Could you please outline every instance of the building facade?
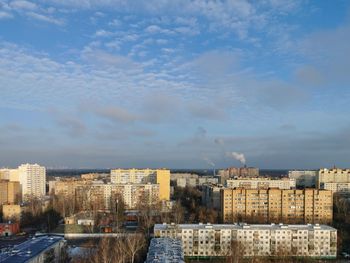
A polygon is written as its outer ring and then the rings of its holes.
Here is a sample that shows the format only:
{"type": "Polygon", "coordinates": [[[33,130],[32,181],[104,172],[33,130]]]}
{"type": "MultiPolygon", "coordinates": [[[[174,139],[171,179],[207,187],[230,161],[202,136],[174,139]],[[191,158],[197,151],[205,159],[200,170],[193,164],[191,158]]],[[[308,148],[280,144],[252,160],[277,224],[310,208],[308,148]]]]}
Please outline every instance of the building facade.
{"type": "Polygon", "coordinates": [[[39,198],[45,196],[46,192],[46,168],[37,164],[22,164],[22,165],[18,167],[18,171],[19,179],[22,189],[22,198],[24,199],[32,197],[37,197],[39,198]]]}
{"type": "Polygon", "coordinates": [[[10,221],[14,221],[19,222],[21,217],[21,214],[22,210],[20,205],[3,205],[2,208],[3,220],[10,221]]]}
{"type": "Polygon", "coordinates": [[[236,179],[230,179],[226,180],[226,186],[229,188],[235,188],[256,189],[266,189],[270,188],[287,189],[293,189],[296,187],[296,183],[295,179],[284,178],[282,179],[259,178],[238,178],[236,179]]]}
{"type": "Polygon", "coordinates": [[[224,223],[231,223],[244,221],[253,222],[274,222],[297,223],[331,223],[333,218],[333,196],[331,191],[314,189],[294,190],[268,189],[233,189],[225,188],[221,190],[221,207],[222,219],[224,223]]]}
{"type": "Polygon", "coordinates": [[[350,182],[348,183],[342,183],[326,182],[327,183],[323,183],[323,189],[332,191],[333,193],[340,192],[344,193],[349,192],[350,192],[350,182]]]}
{"type": "Polygon", "coordinates": [[[17,222],[10,222],[8,223],[0,223],[0,236],[5,236],[5,237],[14,235],[18,233],[19,233],[20,229],[19,223],[17,222]]]}
{"type": "Polygon", "coordinates": [[[308,170],[292,170],[288,172],[288,175],[290,179],[294,179],[296,181],[296,185],[297,187],[312,188],[316,187],[316,180],[318,173],[318,171],[308,170]]]}
{"type": "Polygon", "coordinates": [[[4,168],[2,169],[0,169],[0,179],[2,179],[6,180],[19,182],[19,178],[18,169],[14,169],[4,168]]]}
{"type": "Polygon", "coordinates": [[[247,257],[262,256],[290,256],[305,257],[328,258],[336,258],[337,252],[337,230],[329,226],[323,225],[285,225],[281,224],[277,225],[273,224],[269,225],[257,225],[239,224],[227,225],[179,224],[156,224],[154,227],[154,236],[164,238],[164,237],[181,239],[184,253],[188,257],[203,257],[230,256],[234,252],[236,257],[243,256],[247,257]]]}
{"type": "Polygon", "coordinates": [[[202,205],[206,206],[207,208],[211,208],[220,211],[221,209],[221,190],[223,187],[222,185],[214,184],[207,184],[202,186],[202,205]]]}
{"type": "Polygon", "coordinates": [[[245,177],[250,178],[254,178],[259,176],[259,168],[249,167],[243,166],[245,167],[230,167],[226,169],[223,169],[218,171],[218,175],[216,176],[218,179],[218,183],[221,184],[225,185],[227,180],[231,178],[241,178],[245,177]]]}
{"type": "Polygon", "coordinates": [[[159,185],[159,198],[162,200],[170,200],[170,170],[164,169],[112,169],[111,172],[111,180],[112,184],[146,184],[150,183],[159,185]]]}
{"type": "MultiPolygon", "coordinates": [[[[332,169],[320,169],[318,173],[317,181],[317,185],[319,189],[325,189],[325,185],[328,183],[334,183],[339,184],[339,188],[342,189],[343,186],[347,187],[346,185],[341,185],[350,183],[350,169],[344,169],[334,168],[332,169]]],[[[328,184],[328,187],[333,187],[334,189],[338,189],[338,185],[332,185],[328,184]]]]}
{"type": "Polygon", "coordinates": [[[114,209],[116,204],[117,200],[123,201],[127,209],[133,209],[137,208],[141,205],[151,205],[159,203],[161,200],[159,196],[159,184],[93,184],[89,185],[80,185],[76,187],[75,192],[76,199],[76,203],[82,205],[84,210],[92,207],[97,210],[109,210],[114,209]]]}
{"type": "Polygon", "coordinates": [[[0,180],[0,205],[5,204],[16,204],[20,202],[21,200],[21,190],[20,183],[7,180],[0,180]]]}

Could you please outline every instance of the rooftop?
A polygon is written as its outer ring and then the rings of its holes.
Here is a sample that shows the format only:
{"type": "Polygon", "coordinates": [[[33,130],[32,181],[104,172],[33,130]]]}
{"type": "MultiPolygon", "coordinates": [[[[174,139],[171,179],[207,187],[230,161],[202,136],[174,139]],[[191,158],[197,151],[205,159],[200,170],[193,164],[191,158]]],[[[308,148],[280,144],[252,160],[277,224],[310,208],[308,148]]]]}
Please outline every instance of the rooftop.
{"type": "Polygon", "coordinates": [[[60,236],[48,236],[44,236],[34,237],[33,238],[15,246],[8,250],[0,253],[0,262],[9,263],[22,263],[26,262],[30,259],[35,257],[58,242],[65,240],[60,236]]]}
{"type": "Polygon", "coordinates": [[[237,224],[209,224],[211,223],[205,224],[200,223],[198,224],[178,224],[180,225],[172,224],[168,224],[165,223],[161,224],[157,224],[154,226],[154,230],[165,230],[169,228],[174,228],[176,227],[182,229],[215,229],[219,230],[224,229],[244,229],[267,230],[274,230],[281,229],[300,230],[325,230],[336,231],[336,229],[332,227],[327,225],[311,224],[299,224],[295,225],[289,224],[291,225],[283,224],[244,224],[246,223],[241,224],[235,223],[237,224]]]}
{"type": "Polygon", "coordinates": [[[145,263],[184,263],[184,255],[183,253],[181,240],[177,239],[165,238],[153,238],[150,244],[149,249],[145,263]]]}

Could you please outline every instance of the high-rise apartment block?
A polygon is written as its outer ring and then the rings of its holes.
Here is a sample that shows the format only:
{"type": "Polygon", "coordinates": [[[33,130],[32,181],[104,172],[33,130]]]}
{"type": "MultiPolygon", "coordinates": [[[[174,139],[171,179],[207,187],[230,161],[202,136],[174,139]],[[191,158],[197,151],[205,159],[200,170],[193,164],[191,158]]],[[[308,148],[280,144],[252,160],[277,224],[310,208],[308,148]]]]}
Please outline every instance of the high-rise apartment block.
{"type": "Polygon", "coordinates": [[[164,169],[112,169],[111,172],[111,180],[112,184],[146,184],[150,183],[159,185],[159,196],[160,200],[170,200],[170,170],[164,169]]]}
{"type": "Polygon", "coordinates": [[[181,239],[184,255],[190,257],[205,257],[228,256],[232,255],[233,250],[236,257],[243,256],[249,257],[258,256],[289,256],[308,257],[331,258],[336,258],[337,252],[337,230],[329,226],[323,225],[285,225],[281,224],[277,225],[273,224],[269,225],[229,224],[224,225],[216,224],[212,225],[194,224],[167,224],[156,224],[154,227],[154,236],[164,238],[164,237],[181,239]]]}
{"type": "Polygon", "coordinates": [[[260,189],[233,189],[225,188],[221,190],[221,205],[222,219],[224,223],[232,223],[241,221],[262,222],[274,222],[297,223],[331,223],[333,216],[333,197],[332,192],[327,190],[307,189],[302,190],[260,189]]]}
{"type": "Polygon", "coordinates": [[[308,188],[316,187],[316,180],[318,173],[318,171],[308,170],[292,170],[288,172],[288,175],[291,180],[292,179],[296,180],[296,186],[299,187],[310,187],[308,188]]]}
{"type": "Polygon", "coordinates": [[[23,199],[25,199],[31,197],[40,197],[45,196],[46,192],[46,168],[37,164],[22,164],[22,165],[18,167],[18,173],[19,179],[22,189],[22,195],[23,199]]]}
{"type": "Polygon", "coordinates": [[[21,188],[19,182],[12,182],[8,180],[0,180],[0,205],[5,204],[16,204],[20,202],[21,200],[21,188]]]}
{"type": "Polygon", "coordinates": [[[341,191],[349,191],[350,177],[350,169],[344,169],[334,168],[332,169],[320,169],[318,173],[317,181],[317,185],[319,189],[330,189],[334,192],[341,191]]]}
{"type": "Polygon", "coordinates": [[[284,178],[280,179],[260,178],[239,178],[235,179],[230,179],[226,180],[226,186],[229,188],[235,188],[256,189],[266,189],[270,188],[287,189],[293,189],[297,186],[296,185],[295,179],[284,178]]]}

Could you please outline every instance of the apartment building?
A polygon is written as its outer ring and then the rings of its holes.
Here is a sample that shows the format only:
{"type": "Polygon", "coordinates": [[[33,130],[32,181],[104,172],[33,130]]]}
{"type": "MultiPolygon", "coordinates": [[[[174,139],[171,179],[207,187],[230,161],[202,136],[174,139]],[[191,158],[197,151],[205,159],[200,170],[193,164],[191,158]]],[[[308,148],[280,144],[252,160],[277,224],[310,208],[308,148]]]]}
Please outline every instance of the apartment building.
{"type": "Polygon", "coordinates": [[[297,187],[312,188],[316,187],[316,180],[318,173],[318,171],[310,170],[292,170],[288,172],[288,176],[290,179],[294,179],[296,181],[296,185],[297,187]]]}
{"type": "Polygon", "coordinates": [[[332,189],[337,190],[337,189],[342,190],[347,189],[347,184],[349,184],[350,182],[350,169],[345,169],[334,168],[330,169],[320,169],[318,173],[317,181],[317,185],[319,189],[326,189],[326,183],[328,188],[332,186],[332,189]],[[334,183],[332,184],[329,183],[334,183]]]}
{"type": "Polygon", "coordinates": [[[118,200],[123,199],[122,200],[128,209],[134,209],[141,205],[147,204],[150,205],[159,203],[161,201],[159,195],[159,184],[89,184],[84,185],[78,185],[75,189],[75,193],[77,204],[81,204],[85,209],[92,207],[97,210],[108,210],[113,209],[117,201],[118,200]]]}
{"type": "Polygon", "coordinates": [[[225,188],[221,190],[221,207],[222,219],[224,223],[232,223],[240,221],[259,222],[274,222],[297,223],[331,223],[333,218],[333,196],[331,191],[314,189],[294,190],[268,189],[245,189],[241,188],[235,189],[225,188]]]}
{"type": "Polygon", "coordinates": [[[230,179],[226,180],[226,186],[229,188],[235,188],[256,189],[266,189],[270,188],[287,189],[293,189],[296,187],[296,183],[295,179],[284,178],[280,179],[262,178],[238,178],[236,179],[230,179]]]}
{"type": "Polygon", "coordinates": [[[323,189],[332,191],[333,193],[338,192],[343,192],[341,193],[350,192],[350,182],[348,183],[339,183],[331,182],[327,182],[323,184],[323,189]]]}
{"type": "Polygon", "coordinates": [[[221,189],[225,188],[221,185],[217,184],[207,184],[202,186],[202,205],[204,205],[208,208],[210,208],[215,209],[219,211],[221,208],[221,189]]]}
{"type": "Polygon", "coordinates": [[[225,185],[227,180],[231,178],[244,178],[242,177],[254,178],[259,176],[259,168],[249,167],[243,166],[245,167],[230,167],[226,169],[219,170],[218,173],[217,177],[218,179],[218,183],[221,184],[225,185]]]}
{"type": "Polygon", "coordinates": [[[5,204],[16,204],[20,202],[21,200],[21,188],[19,182],[15,182],[7,180],[0,180],[0,205],[5,204]]]}
{"type": "Polygon", "coordinates": [[[21,185],[22,189],[22,198],[25,199],[32,196],[37,197],[41,197],[45,196],[46,192],[46,168],[37,164],[22,164],[22,165],[18,167],[18,171],[19,181],[21,185]]]}
{"type": "Polygon", "coordinates": [[[228,224],[224,225],[216,224],[213,225],[209,224],[156,224],[154,227],[154,233],[155,237],[165,238],[164,237],[181,239],[185,257],[204,257],[229,256],[233,253],[237,256],[253,257],[256,256],[295,256],[323,258],[336,258],[337,252],[337,230],[327,225],[285,225],[281,224],[261,225],[237,224],[228,224]]]}
{"type": "Polygon", "coordinates": [[[175,173],[171,174],[171,180],[175,185],[179,187],[183,187],[183,188],[187,186],[191,187],[195,187],[199,186],[200,187],[204,185],[205,184],[213,184],[218,183],[218,179],[217,177],[207,176],[198,176],[197,174],[183,173],[175,173]]]}
{"type": "Polygon", "coordinates": [[[21,217],[22,209],[20,205],[10,204],[12,205],[6,204],[5,203],[2,207],[2,210],[3,220],[12,221],[19,221],[21,217]]]}
{"type": "Polygon", "coordinates": [[[91,185],[93,182],[90,180],[85,180],[74,178],[69,178],[65,179],[62,179],[53,181],[49,181],[49,193],[52,194],[68,196],[74,196],[75,194],[75,190],[78,186],[91,185]]]}
{"type": "Polygon", "coordinates": [[[155,184],[159,184],[159,198],[162,200],[170,200],[170,170],[164,169],[112,169],[111,172],[111,180],[112,184],[149,184],[147,183],[155,184]]]}
{"type": "Polygon", "coordinates": [[[0,253],[1,262],[5,262],[28,263],[28,262],[33,263],[56,262],[67,262],[66,254],[62,253],[66,246],[66,240],[61,236],[39,236],[32,239],[29,239],[12,247],[8,251],[0,253]]]}
{"type": "Polygon", "coordinates": [[[1,169],[0,170],[0,179],[6,180],[19,182],[19,178],[18,169],[14,169],[5,168],[1,169]]]}
{"type": "Polygon", "coordinates": [[[194,187],[197,185],[197,181],[199,177],[197,174],[187,173],[171,173],[170,178],[171,181],[175,183],[176,186],[180,187],[184,187],[189,186],[194,187]]]}

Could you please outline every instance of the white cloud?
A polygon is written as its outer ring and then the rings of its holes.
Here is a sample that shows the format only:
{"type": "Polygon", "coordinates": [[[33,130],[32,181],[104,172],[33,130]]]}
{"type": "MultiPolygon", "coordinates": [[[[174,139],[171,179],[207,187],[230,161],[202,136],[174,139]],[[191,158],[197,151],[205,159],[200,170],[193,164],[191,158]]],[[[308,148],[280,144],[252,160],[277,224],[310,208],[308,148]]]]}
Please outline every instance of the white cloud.
{"type": "Polygon", "coordinates": [[[113,36],[113,33],[112,32],[101,29],[102,30],[98,30],[96,31],[94,36],[97,37],[108,37],[113,36]]]}
{"type": "Polygon", "coordinates": [[[33,12],[28,12],[27,15],[28,16],[32,18],[40,21],[44,21],[49,23],[61,26],[65,24],[64,20],[56,18],[41,14],[33,12]]]}
{"type": "Polygon", "coordinates": [[[0,19],[8,19],[13,18],[13,15],[11,13],[0,11],[0,19]]]}
{"type": "Polygon", "coordinates": [[[12,8],[16,10],[29,10],[33,11],[38,9],[38,6],[34,3],[27,1],[21,0],[18,0],[10,2],[11,9],[12,8]]]}

